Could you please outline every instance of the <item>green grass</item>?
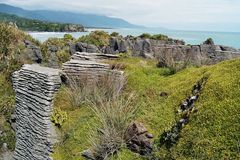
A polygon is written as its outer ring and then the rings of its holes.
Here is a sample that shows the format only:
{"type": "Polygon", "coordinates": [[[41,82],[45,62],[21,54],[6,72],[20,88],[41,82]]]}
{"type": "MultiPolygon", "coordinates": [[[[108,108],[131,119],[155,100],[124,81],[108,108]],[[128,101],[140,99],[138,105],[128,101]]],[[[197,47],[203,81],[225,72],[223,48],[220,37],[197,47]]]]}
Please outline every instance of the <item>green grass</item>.
{"type": "MultiPolygon", "coordinates": [[[[136,102],[139,109],[137,113],[136,120],[144,123],[150,132],[155,135],[154,141],[156,147],[160,136],[165,130],[169,130],[179,117],[176,113],[180,104],[186,97],[190,95],[193,85],[205,75],[210,76],[196,105],[199,111],[191,116],[189,125],[185,126],[181,133],[181,137],[177,145],[173,146],[170,150],[155,147],[155,154],[158,158],[165,159],[240,159],[240,106],[240,79],[240,60],[227,61],[213,66],[204,66],[199,68],[191,67],[183,70],[173,75],[168,76],[164,76],[165,69],[156,67],[156,62],[154,61],[137,58],[123,58],[115,63],[121,63],[126,67],[125,71],[128,78],[128,83],[124,92],[129,92],[136,91],[138,98],[136,102]],[[168,93],[168,97],[160,97],[160,93],[164,91],[168,93]]],[[[57,94],[55,106],[60,107],[68,113],[68,120],[63,125],[61,129],[63,136],[67,134],[68,138],[60,144],[56,145],[55,153],[53,155],[54,159],[61,160],[73,159],[74,160],[82,160],[81,153],[84,150],[89,148],[88,136],[96,121],[93,113],[86,107],[82,106],[78,108],[71,107],[67,100],[63,89],[57,94]]],[[[119,159],[125,160],[136,159],[136,160],[147,159],[135,154],[126,149],[122,149],[119,153],[119,159]]]]}

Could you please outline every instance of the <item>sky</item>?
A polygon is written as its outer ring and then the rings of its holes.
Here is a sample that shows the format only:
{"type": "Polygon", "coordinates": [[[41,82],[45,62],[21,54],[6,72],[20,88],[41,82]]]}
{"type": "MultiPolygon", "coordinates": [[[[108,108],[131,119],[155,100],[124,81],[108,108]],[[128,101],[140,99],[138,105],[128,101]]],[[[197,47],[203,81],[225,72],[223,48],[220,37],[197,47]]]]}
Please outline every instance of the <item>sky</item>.
{"type": "Polygon", "coordinates": [[[143,25],[149,27],[162,27],[171,29],[190,30],[196,30],[203,31],[201,30],[214,31],[235,31],[240,32],[240,0],[0,0],[0,3],[4,3],[20,7],[31,10],[40,9],[56,10],[76,12],[92,13],[122,18],[134,24],[143,25]]]}

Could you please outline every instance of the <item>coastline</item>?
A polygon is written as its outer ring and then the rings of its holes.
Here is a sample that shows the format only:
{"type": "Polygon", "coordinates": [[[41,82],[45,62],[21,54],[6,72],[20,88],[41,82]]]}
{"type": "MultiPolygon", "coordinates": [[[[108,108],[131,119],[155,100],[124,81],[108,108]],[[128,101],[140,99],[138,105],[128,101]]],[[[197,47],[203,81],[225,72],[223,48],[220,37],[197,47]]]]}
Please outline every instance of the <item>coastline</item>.
{"type": "Polygon", "coordinates": [[[71,34],[73,37],[78,38],[81,36],[87,35],[88,34],[92,31],[98,30],[102,30],[109,33],[116,32],[123,36],[131,35],[134,36],[138,36],[144,33],[155,34],[163,34],[175,39],[183,40],[188,44],[195,45],[200,44],[206,39],[211,37],[216,43],[216,44],[229,46],[240,49],[240,43],[239,41],[240,37],[240,33],[236,32],[222,32],[200,31],[190,31],[172,30],[168,29],[168,30],[160,28],[161,29],[155,28],[144,28],[139,29],[139,28],[134,29],[130,28],[113,28],[109,29],[89,27],[87,28],[86,28],[85,32],[36,32],[28,31],[27,33],[31,35],[42,42],[52,37],[62,38],[65,34],[71,34]]]}

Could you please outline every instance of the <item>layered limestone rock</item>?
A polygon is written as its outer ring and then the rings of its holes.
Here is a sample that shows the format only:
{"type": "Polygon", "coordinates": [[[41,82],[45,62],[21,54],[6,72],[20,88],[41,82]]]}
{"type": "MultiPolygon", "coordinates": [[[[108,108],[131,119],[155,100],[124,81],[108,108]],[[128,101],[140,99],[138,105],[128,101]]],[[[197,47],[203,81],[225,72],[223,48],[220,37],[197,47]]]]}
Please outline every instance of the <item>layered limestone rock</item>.
{"type": "Polygon", "coordinates": [[[126,37],[119,36],[117,37],[111,37],[109,41],[109,45],[107,46],[100,47],[89,44],[79,42],[71,47],[70,51],[72,54],[76,52],[85,52],[110,54],[125,53],[129,52],[134,56],[140,56],[146,58],[150,58],[155,59],[153,58],[162,59],[172,59],[177,62],[186,61],[186,59],[190,63],[194,65],[199,65],[214,64],[226,60],[232,59],[240,56],[240,50],[225,46],[219,45],[215,45],[212,39],[209,39],[202,44],[198,45],[185,45],[184,41],[176,40],[173,39],[159,40],[145,38],[128,36],[126,37]]]}
{"type": "Polygon", "coordinates": [[[87,81],[90,82],[97,82],[101,80],[103,80],[103,78],[111,78],[111,80],[117,81],[119,85],[120,89],[123,85],[124,81],[124,72],[118,70],[112,69],[110,65],[108,64],[103,63],[102,60],[111,59],[115,59],[119,57],[112,55],[107,55],[96,53],[77,52],[77,53],[72,56],[70,61],[67,62],[63,64],[63,71],[66,75],[67,77],[72,78],[76,78],[85,82],[87,81]]]}
{"type": "Polygon", "coordinates": [[[49,160],[51,159],[50,155],[52,151],[53,144],[56,142],[57,138],[54,126],[52,122],[51,123],[51,118],[54,94],[59,88],[61,84],[60,71],[56,69],[51,69],[34,64],[32,65],[25,65],[18,71],[13,73],[13,86],[16,93],[16,107],[15,111],[16,119],[16,147],[14,153],[14,159],[19,160],[49,160]]]}
{"type": "Polygon", "coordinates": [[[85,60],[98,61],[107,60],[111,60],[118,59],[119,57],[119,56],[111,54],[107,54],[93,53],[81,52],[77,52],[70,58],[77,60],[85,60]]]}

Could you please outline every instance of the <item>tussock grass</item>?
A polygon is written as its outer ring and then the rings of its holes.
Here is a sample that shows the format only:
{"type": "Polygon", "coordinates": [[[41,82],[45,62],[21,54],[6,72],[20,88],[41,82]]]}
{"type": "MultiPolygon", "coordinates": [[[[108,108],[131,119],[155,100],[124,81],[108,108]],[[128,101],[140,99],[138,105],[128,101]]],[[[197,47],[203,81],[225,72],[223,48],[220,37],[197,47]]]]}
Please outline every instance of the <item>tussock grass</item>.
{"type": "Polygon", "coordinates": [[[96,104],[101,99],[103,100],[101,101],[106,101],[113,100],[120,95],[122,89],[123,89],[125,82],[126,84],[126,80],[124,77],[120,79],[116,78],[114,73],[112,72],[108,72],[110,73],[103,74],[102,76],[93,78],[91,77],[68,77],[68,84],[66,88],[65,89],[68,98],[70,102],[73,107],[77,107],[85,104],[89,104],[91,102],[92,104],[96,104]]]}
{"type": "Polygon", "coordinates": [[[111,99],[106,100],[100,96],[98,96],[98,100],[93,102],[90,107],[96,116],[99,123],[94,127],[98,130],[93,131],[91,137],[90,135],[91,150],[97,159],[105,159],[117,153],[122,147],[126,147],[125,133],[126,133],[128,127],[133,120],[134,119],[137,108],[134,104],[134,95],[132,94],[127,97],[122,96],[111,99]]]}

